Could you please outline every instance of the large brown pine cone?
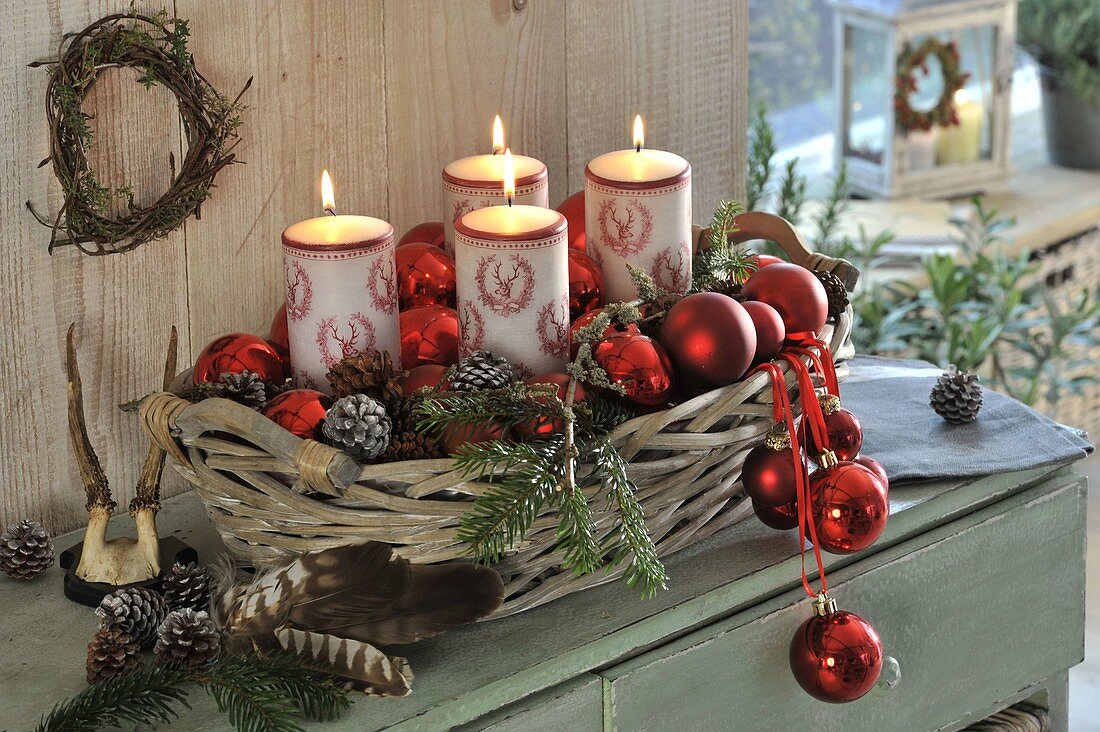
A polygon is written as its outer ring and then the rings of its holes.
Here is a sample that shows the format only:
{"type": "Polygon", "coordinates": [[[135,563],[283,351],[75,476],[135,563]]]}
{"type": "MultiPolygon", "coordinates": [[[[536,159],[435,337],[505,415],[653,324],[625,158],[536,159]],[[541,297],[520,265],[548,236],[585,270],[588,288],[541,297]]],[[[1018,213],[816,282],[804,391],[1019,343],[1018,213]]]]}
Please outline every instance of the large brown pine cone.
{"type": "Polygon", "coordinates": [[[960,424],[972,421],[976,418],[983,404],[983,395],[978,375],[968,371],[960,371],[952,364],[938,379],[930,394],[930,404],[936,413],[952,424],[960,424]]]}
{"type": "Polygon", "coordinates": [[[422,433],[411,431],[391,435],[390,443],[378,462],[394,462],[408,460],[430,459],[443,457],[444,453],[438,438],[422,433]]]}
{"type": "Polygon", "coordinates": [[[847,289],[838,276],[832,272],[815,270],[813,273],[822,284],[827,294],[828,306],[828,318],[834,320],[840,316],[848,306],[850,301],[847,289]]]}
{"type": "Polygon", "coordinates": [[[118,629],[100,628],[89,645],[86,666],[86,678],[89,683],[99,682],[119,674],[131,671],[139,665],[141,660],[141,646],[132,640],[129,635],[118,629]]]}
{"type": "Polygon", "coordinates": [[[375,351],[369,356],[355,356],[344,359],[332,367],[327,376],[336,398],[357,394],[365,394],[385,404],[403,393],[399,381],[408,372],[396,368],[388,351],[375,351]]]}

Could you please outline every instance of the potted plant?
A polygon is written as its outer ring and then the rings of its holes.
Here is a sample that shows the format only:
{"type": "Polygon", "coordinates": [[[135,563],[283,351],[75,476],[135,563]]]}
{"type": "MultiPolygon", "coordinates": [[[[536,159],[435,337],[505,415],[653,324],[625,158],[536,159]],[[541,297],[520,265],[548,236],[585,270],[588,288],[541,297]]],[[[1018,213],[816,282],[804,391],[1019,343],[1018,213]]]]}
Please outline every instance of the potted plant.
{"type": "Polygon", "coordinates": [[[1019,43],[1036,58],[1040,66],[1044,103],[1044,114],[1049,155],[1054,163],[1069,167],[1095,169],[1100,168],[1100,4],[1095,0],[1027,0],[1019,6],[1019,43]]]}

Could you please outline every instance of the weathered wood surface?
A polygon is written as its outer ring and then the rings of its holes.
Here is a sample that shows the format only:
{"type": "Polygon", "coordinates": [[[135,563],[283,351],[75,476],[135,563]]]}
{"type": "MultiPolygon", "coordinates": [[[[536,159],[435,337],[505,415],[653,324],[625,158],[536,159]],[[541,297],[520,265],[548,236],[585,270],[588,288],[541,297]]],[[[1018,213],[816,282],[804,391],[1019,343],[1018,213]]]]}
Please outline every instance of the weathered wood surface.
{"type": "MultiPolygon", "coordinates": [[[[323,729],[444,729],[468,723],[519,702],[505,716],[527,709],[524,698],[635,657],[798,587],[797,538],[769,530],[757,522],[746,521],[670,558],[671,588],[653,601],[640,601],[619,583],[582,592],[526,613],[462,629],[443,637],[404,648],[418,677],[410,698],[360,701],[346,719],[323,729]]],[[[61,600],[60,571],[55,567],[38,583],[19,587],[0,577],[0,657],[20,660],[0,670],[0,728],[23,729],[54,701],[83,688],[84,647],[96,626],[92,611],[61,600]]],[[[978,480],[940,482],[894,488],[891,521],[874,554],[863,557],[828,557],[830,571],[838,582],[855,571],[844,567],[886,564],[912,544],[902,543],[1043,483],[1035,494],[1050,494],[1067,480],[1068,471],[1047,468],[978,480]]],[[[211,525],[200,516],[194,494],[170,500],[158,518],[167,530],[174,529],[201,548],[205,562],[219,545],[211,525]]],[[[918,556],[909,566],[914,575],[957,571],[974,580],[1001,571],[1002,564],[973,567],[965,557],[958,568],[944,567],[934,556],[918,556]]],[[[847,606],[873,617],[872,606],[905,600],[877,582],[874,596],[844,596],[847,606]]],[[[1013,588],[1030,588],[1025,597],[1068,591],[1048,586],[1043,578],[1064,570],[1049,567],[1045,572],[1021,573],[1013,588]]],[[[222,730],[222,722],[204,700],[185,720],[192,730],[222,730]]],[[[1065,565],[1084,573],[1080,551],[1060,558],[1065,565]]],[[[738,690],[728,687],[721,693],[729,699],[738,690]]],[[[79,537],[59,540],[61,548],[79,537]]],[[[785,656],[785,646],[770,652],[785,656]]],[[[1039,509],[1054,503],[1039,501],[1039,509]]]]}

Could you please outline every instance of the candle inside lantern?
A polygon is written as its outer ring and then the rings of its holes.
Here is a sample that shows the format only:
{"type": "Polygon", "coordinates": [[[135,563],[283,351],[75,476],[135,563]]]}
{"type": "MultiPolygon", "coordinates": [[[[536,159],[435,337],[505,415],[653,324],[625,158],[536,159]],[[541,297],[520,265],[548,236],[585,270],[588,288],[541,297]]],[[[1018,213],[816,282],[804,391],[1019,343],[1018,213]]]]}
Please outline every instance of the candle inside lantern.
{"type": "Polygon", "coordinates": [[[565,217],[556,211],[544,207],[515,203],[516,166],[509,150],[502,157],[502,196],[507,204],[477,209],[466,213],[455,223],[455,250],[458,275],[457,297],[461,350],[464,356],[483,348],[507,358],[522,376],[563,370],[569,352],[568,265],[567,223],[565,217]]]}
{"type": "Polygon", "coordinates": [[[325,170],[322,175],[322,204],[326,214],[293,224],[282,233],[289,342],[294,380],[299,387],[329,390],[326,375],[330,368],[344,358],[377,350],[389,351],[395,362],[401,357],[392,225],[384,221],[367,216],[337,214],[331,178],[325,170]]]}
{"type": "MultiPolygon", "coordinates": [[[[442,175],[444,198],[445,247],[453,256],[455,224],[464,213],[481,208],[505,203],[502,185],[504,180],[504,131],[501,119],[499,115],[494,118],[492,138],[493,153],[465,157],[451,162],[444,169],[442,175]]],[[[549,207],[547,168],[543,162],[532,157],[513,155],[515,182],[514,203],[549,207]]]]}
{"type": "Polygon", "coordinates": [[[941,129],[939,133],[938,148],[938,163],[942,165],[977,162],[981,157],[981,139],[984,120],[984,107],[980,101],[972,99],[966,89],[960,89],[955,93],[954,100],[959,124],[941,129]]]}
{"type": "Polygon", "coordinates": [[[586,232],[590,252],[603,269],[607,300],[634,300],[638,294],[627,265],[637,267],[652,277],[657,285],[672,292],[687,292],[691,279],[691,167],[685,159],[675,153],[644,148],[644,125],[639,114],[633,122],[633,148],[606,153],[589,162],[585,171],[586,232]]]}

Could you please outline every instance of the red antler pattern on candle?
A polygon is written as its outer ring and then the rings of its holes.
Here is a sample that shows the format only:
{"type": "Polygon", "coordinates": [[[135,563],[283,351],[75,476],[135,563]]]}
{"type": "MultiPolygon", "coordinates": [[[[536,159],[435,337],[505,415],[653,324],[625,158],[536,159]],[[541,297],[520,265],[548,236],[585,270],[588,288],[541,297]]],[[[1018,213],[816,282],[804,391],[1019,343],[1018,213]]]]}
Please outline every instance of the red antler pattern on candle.
{"type": "Polygon", "coordinates": [[[378,310],[386,314],[391,314],[396,310],[398,303],[395,267],[393,258],[386,253],[378,257],[371,263],[368,281],[368,286],[373,306],[378,310]]]}
{"type": "Polygon", "coordinates": [[[304,370],[296,370],[295,373],[294,383],[299,388],[319,390],[318,385],[314,377],[304,370]]]}
{"type": "Polygon", "coordinates": [[[606,199],[601,203],[598,215],[598,220],[602,241],[607,247],[620,256],[625,257],[641,252],[649,243],[652,236],[653,225],[652,214],[649,208],[638,199],[630,199],[626,205],[624,210],[620,210],[612,199],[606,199]]]}
{"type": "Polygon", "coordinates": [[[288,319],[298,322],[306,317],[312,309],[313,292],[311,281],[305,269],[298,262],[290,261],[284,266],[285,286],[288,319]]]}
{"type": "Polygon", "coordinates": [[[352,314],[343,325],[339,324],[336,316],[327,317],[320,323],[316,337],[316,343],[320,354],[325,364],[330,368],[343,359],[374,351],[376,347],[375,327],[367,317],[358,312],[352,314]],[[334,343],[338,349],[333,350],[334,343]]]}
{"type": "Polygon", "coordinates": [[[685,292],[689,284],[688,279],[688,268],[690,256],[690,245],[683,241],[675,250],[671,246],[662,248],[653,258],[649,273],[658,286],[670,292],[679,293],[685,292]]]}
{"type": "Polygon", "coordinates": [[[459,316],[460,343],[463,357],[473,352],[484,348],[485,326],[483,317],[477,307],[470,302],[466,302],[461,309],[459,316]]]}
{"type": "Polygon", "coordinates": [[[567,359],[570,347],[568,297],[555,302],[549,302],[540,308],[538,316],[537,333],[539,339],[540,349],[544,354],[558,358],[567,359]]]}
{"type": "Polygon", "coordinates": [[[475,276],[480,302],[497,315],[506,316],[517,314],[525,309],[532,302],[534,288],[534,273],[533,268],[527,259],[518,254],[509,255],[507,261],[498,260],[498,255],[493,254],[479,258],[475,276]]]}

